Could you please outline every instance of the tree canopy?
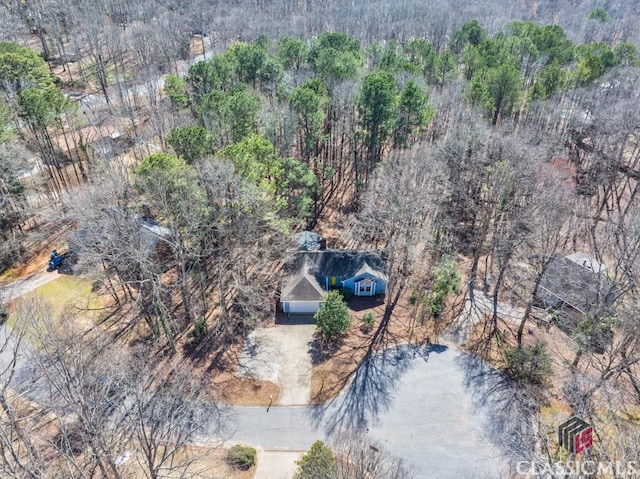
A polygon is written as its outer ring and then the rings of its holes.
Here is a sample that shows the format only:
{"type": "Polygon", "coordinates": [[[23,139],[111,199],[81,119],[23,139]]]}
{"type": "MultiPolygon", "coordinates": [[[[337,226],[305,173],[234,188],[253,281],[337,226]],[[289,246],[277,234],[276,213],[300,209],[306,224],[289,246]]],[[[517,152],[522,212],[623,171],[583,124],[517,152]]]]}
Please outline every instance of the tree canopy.
{"type": "Polygon", "coordinates": [[[306,453],[302,456],[300,460],[296,462],[298,469],[294,476],[295,479],[334,479],[337,474],[337,464],[332,450],[321,441],[316,441],[306,453]]]}
{"type": "Polygon", "coordinates": [[[6,90],[10,89],[15,93],[19,92],[28,87],[48,87],[52,85],[52,79],[46,62],[33,50],[19,46],[13,43],[5,42],[0,42],[0,85],[6,90]]]}
{"type": "Polygon", "coordinates": [[[328,341],[334,341],[343,335],[351,325],[352,319],[350,312],[342,296],[339,291],[333,290],[328,293],[319,310],[315,313],[314,318],[316,321],[316,326],[318,331],[323,338],[328,341]]]}

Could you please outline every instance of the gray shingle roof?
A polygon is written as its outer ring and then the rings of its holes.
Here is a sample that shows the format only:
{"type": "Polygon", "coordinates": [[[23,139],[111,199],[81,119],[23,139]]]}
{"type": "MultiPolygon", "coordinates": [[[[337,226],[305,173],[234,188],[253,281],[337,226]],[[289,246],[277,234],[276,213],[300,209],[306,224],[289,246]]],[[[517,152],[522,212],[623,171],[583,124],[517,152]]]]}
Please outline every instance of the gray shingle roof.
{"type": "Polygon", "coordinates": [[[596,274],[589,269],[578,264],[571,260],[560,255],[555,255],[549,264],[542,277],[540,287],[580,312],[587,313],[595,307],[604,306],[610,306],[615,300],[619,294],[615,285],[602,274],[596,274]]]}
{"type": "Polygon", "coordinates": [[[299,271],[306,265],[309,273],[315,276],[320,280],[328,276],[334,276],[343,280],[353,277],[364,272],[370,272],[386,280],[384,254],[381,250],[338,250],[326,249],[328,250],[297,252],[294,262],[294,270],[299,271]]]}
{"type": "Polygon", "coordinates": [[[282,292],[282,301],[321,301],[324,297],[324,291],[318,282],[314,277],[307,274],[304,271],[290,278],[282,292]]]}
{"type": "Polygon", "coordinates": [[[335,276],[338,281],[342,281],[364,273],[370,273],[386,281],[384,253],[379,250],[334,250],[328,249],[317,251],[302,251],[296,252],[289,266],[289,277],[282,290],[281,301],[312,301],[321,300],[324,296],[325,278],[335,276]],[[322,292],[318,298],[318,291],[322,292]]]}
{"type": "Polygon", "coordinates": [[[172,235],[171,229],[161,226],[157,221],[146,219],[140,220],[140,227],[139,231],[140,235],[140,245],[142,253],[145,258],[151,255],[161,241],[167,241],[172,235]]]}

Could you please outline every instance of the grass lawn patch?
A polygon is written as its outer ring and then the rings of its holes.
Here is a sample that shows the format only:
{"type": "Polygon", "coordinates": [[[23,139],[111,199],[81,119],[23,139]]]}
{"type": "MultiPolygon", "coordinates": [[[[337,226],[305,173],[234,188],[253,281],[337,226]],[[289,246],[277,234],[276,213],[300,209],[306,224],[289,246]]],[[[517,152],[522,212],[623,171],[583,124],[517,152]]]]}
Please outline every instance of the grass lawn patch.
{"type": "Polygon", "coordinates": [[[91,292],[92,281],[85,278],[74,276],[65,276],[48,283],[38,288],[31,294],[43,299],[49,303],[56,312],[60,312],[69,307],[80,309],[93,309],[102,307],[103,300],[91,292]]]}
{"type": "Polygon", "coordinates": [[[76,324],[91,328],[104,314],[109,298],[99,296],[92,292],[92,280],[75,276],[64,276],[38,288],[30,294],[46,301],[51,307],[53,313],[63,318],[76,317],[76,324]]]}
{"type": "Polygon", "coordinates": [[[36,298],[42,300],[53,316],[66,323],[70,320],[74,321],[75,326],[88,329],[92,327],[104,316],[108,302],[108,298],[99,296],[92,292],[92,281],[86,278],[68,275],[64,275],[54,281],[52,281],[13,301],[9,309],[10,313],[7,325],[13,327],[16,321],[16,309],[20,301],[36,298]]]}

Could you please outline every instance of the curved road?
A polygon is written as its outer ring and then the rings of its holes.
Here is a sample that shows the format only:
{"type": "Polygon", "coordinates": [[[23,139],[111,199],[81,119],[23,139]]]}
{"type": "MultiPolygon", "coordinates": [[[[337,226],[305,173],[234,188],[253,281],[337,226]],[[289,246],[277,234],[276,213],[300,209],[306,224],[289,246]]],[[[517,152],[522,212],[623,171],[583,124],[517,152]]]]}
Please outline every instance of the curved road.
{"type": "Polygon", "coordinates": [[[371,437],[416,469],[418,478],[463,478],[497,477],[506,463],[506,456],[501,452],[509,439],[501,437],[499,431],[510,430],[508,423],[514,406],[509,385],[500,374],[467,354],[439,345],[424,347],[406,346],[390,349],[363,364],[346,390],[327,406],[291,407],[273,407],[267,412],[265,407],[232,407],[230,419],[234,440],[259,446],[266,450],[305,450],[317,439],[328,440],[342,431],[361,431],[364,439],[371,437]]]}
{"type": "MultiPolygon", "coordinates": [[[[268,411],[263,407],[228,407],[228,420],[223,432],[226,439],[251,444],[266,450],[306,450],[316,439],[329,440],[342,431],[360,431],[365,442],[369,436],[416,469],[418,478],[464,479],[468,478],[497,477],[508,461],[504,452],[519,435],[516,417],[523,417],[508,381],[499,373],[468,354],[440,345],[401,346],[385,350],[362,364],[344,392],[326,406],[272,407],[268,411]]],[[[47,395],[47,386],[34,377],[28,361],[30,346],[23,342],[19,349],[13,385],[37,403],[47,395]]],[[[7,379],[8,370],[17,348],[11,330],[0,325],[0,380],[7,379]]],[[[58,275],[38,275],[23,283],[19,282],[4,290],[5,296],[12,297],[58,275]]],[[[206,425],[203,442],[221,440],[217,422],[206,425]]]]}

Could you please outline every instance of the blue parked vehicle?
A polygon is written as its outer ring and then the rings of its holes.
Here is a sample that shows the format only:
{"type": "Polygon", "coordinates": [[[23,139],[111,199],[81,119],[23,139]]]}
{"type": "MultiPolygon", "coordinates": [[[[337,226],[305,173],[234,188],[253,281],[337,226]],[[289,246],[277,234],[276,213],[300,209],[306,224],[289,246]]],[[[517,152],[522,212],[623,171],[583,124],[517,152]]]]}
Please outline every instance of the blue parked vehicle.
{"type": "Polygon", "coordinates": [[[64,256],[57,253],[57,250],[53,250],[51,254],[49,263],[48,265],[50,270],[54,270],[58,268],[63,262],[64,260],[64,256]]]}

